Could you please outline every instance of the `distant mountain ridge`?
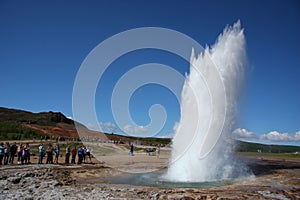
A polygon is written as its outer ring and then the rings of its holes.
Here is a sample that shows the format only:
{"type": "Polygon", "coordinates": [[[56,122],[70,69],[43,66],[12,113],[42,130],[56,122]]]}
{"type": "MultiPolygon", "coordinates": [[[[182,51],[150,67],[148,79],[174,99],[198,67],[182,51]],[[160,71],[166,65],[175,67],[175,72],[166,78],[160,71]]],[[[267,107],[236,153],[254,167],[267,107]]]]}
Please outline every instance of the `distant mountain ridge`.
{"type": "Polygon", "coordinates": [[[47,112],[34,113],[27,111],[6,108],[0,107],[0,121],[12,122],[17,123],[26,123],[30,124],[47,125],[54,125],[57,123],[75,124],[73,120],[66,117],[60,112],[55,112],[51,111],[47,112]]]}
{"type": "Polygon", "coordinates": [[[34,138],[38,139],[38,138],[47,136],[49,137],[66,137],[79,138],[78,129],[84,136],[79,137],[94,138],[100,138],[103,140],[110,140],[114,142],[119,142],[121,141],[126,143],[133,142],[138,140],[143,142],[143,144],[155,144],[153,145],[162,144],[168,144],[172,141],[170,139],[160,138],[139,138],[121,135],[110,133],[110,134],[97,131],[93,131],[89,129],[83,125],[70,119],[65,116],[60,112],[55,112],[51,111],[47,112],[34,113],[27,111],[15,109],[0,107],[0,140],[32,139],[34,138]],[[77,127],[74,126],[76,122],[77,127]]]}
{"type": "MultiPolygon", "coordinates": [[[[28,139],[38,138],[47,136],[50,137],[65,137],[80,138],[74,124],[76,123],[77,127],[85,136],[106,139],[117,142],[122,141],[129,142],[138,141],[142,144],[147,145],[167,144],[171,143],[171,139],[165,138],[141,138],[114,134],[102,133],[98,131],[92,131],[83,125],[68,118],[60,112],[55,112],[51,111],[47,112],[34,113],[27,111],[15,109],[0,107],[0,140],[5,141],[5,140],[28,139]]],[[[277,145],[268,145],[238,141],[236,150],[242,152],[255,152],[259,149],[265,152],[282,152],[280,153],[289,152],[300,152],[300,147],[295,146],[277,145]]]]}
{"type": "MultiPolygon", "coordinates": [[[[66,137],[74,137],[78,138],[74,120],[70,119],[65,116],[60,112],[55,112],[51,111],[47,112],[34,113],[27,111],[15,109],[0,107],[0,140],[27,139],[38,138],[42,136],[66,137]]],[[[87,132],[92,132],[85,127],[81,124],[77,123],[80,128],[87,132]]]]}

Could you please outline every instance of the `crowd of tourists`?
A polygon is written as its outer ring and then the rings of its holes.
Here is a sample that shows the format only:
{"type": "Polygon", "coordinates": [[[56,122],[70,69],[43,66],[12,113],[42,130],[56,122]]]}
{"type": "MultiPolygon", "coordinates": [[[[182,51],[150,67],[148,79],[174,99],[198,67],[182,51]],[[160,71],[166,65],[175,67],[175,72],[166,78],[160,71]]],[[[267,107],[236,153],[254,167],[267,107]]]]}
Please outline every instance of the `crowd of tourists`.
{"type": "MultiPolygon", "coordinates": [[[[31,147],[28,143],[17,145],[15,141],[12,145],[8,142],[5,143],[1,142],[0,145],[0,165],[14,164],[15,157],[17,156],[17,164],[21,165],[26,164],[31,164],[30,158],[31,152],[30,154],[31,147]]],[[[88,162],[92,162],[91,148],[87,147],[81,146],[77,148],[74,145],[72,148],[68,145],[65,150],[65,164],[80,164],[88,162]],[[70,161],[71,158],[71,163],[70,161]]],[[[50,144],[45,147],[42,142],[38,148],[38,164],[43,164],[44,157],[46,157],[46,164],[59,164],[59,157],[62,157],[63,153],[61,151],[59,143],[54,146],[50,144]]]]}
{"type": "MultiPolygon", "coordinates": [[[[91,156],[91,149],[87,147],[81,146],[77,148],[75,147],[77,146],[72,147],[72,148],[68,145],[65,150],[65,164],[76,164],[76,156],[77,158],[77,164],[81,164],[84,162],[85,164],[88,160],[92,163],[91,156]],[[71,157],[71,161],[70,163],[70,159],[71,157]]],[[[59,157],[61,156],[61,152],[59,144],[56,144],[54,148],[51,143],[45,148],[42,142],[39,146],[38,164],[43,164],[43,158],[46,157],[46,164],[58,164],[59,157]],[[54,156],[54,161],[53,159],[54,156]]]]}
{"type": "Polygon", "coordinates": [[[18,164],[30,164],[30,152],[31,146],[28,144],[30,143],[23,144],[21,143],[18,147],[15,141],[12,145],[8,142],[5,143],[5,145],[2,141],[0,144],[0,165],[4,164],[5,165],[10,164],[14,164],[15,155],[17,155],[17,158],[18,164]]]}

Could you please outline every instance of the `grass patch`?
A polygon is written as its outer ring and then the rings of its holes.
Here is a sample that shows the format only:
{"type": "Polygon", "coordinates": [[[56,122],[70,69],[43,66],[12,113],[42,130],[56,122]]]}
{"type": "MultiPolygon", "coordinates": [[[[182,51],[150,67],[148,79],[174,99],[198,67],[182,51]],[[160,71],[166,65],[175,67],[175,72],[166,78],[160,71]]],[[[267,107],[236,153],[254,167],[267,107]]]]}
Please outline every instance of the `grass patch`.
{"type": "Polygon", "coordinates": [[[295,158],[300,159],[300,154],[298,153],[299,154],[291,153],[266,153],[250,152],[238,152],[237,155],[245,156],[249,156],[264,157],[281,158],[295,158]]]}
{"type": "Polygon", "coordinates": [[[300,152],[300,147],[298,146],[280,145],[271,145],[255,143],[245,142],[237,141],[237,146],[236,151],[239,152],[256,152],[260,149],[262,152],[263,153],[279,153],[277,152],[284,153],[289,153],[300,152]]]}
{"type": "Polygon", "coordinates": [[[93,146],[92,149],[92,153],[97,155],[99,156],[103,156],[110,155],[114,153],[115,153],[115,149],[109,147],[97,146],[93,146]]]}
{"type": "Polygon", "coordinates": [[[12,122],[8,122],[0,121],[0,141],[13,140],[24,140],[36,138],[40,138],[43,134],[35,130],[28,128],[25,127],[20,124],[19,124],[12,122]]]}

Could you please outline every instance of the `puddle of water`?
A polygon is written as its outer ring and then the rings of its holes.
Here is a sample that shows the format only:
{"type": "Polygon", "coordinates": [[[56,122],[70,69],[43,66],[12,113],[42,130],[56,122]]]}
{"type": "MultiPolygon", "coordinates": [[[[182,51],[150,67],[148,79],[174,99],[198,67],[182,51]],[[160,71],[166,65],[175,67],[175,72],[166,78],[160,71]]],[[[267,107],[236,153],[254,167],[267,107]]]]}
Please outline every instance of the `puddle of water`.
{"type": "Polygon", "coordinates": [[[223,186],[233,184],[233,181],[229,180],[223,181],[201,182],[172,182],[164,180],[160,177],[165,173],[161,172],[150,172],[152,173],[136,174],[123,174],[118,176],[103,178],[99,178],[87,179],[79,181],[77,182],[80,184],[96,184],[103,183],[122,184],[140,186],[166,187],[192,187],[190,188],[197,187],[212,187],[223,186]]]}

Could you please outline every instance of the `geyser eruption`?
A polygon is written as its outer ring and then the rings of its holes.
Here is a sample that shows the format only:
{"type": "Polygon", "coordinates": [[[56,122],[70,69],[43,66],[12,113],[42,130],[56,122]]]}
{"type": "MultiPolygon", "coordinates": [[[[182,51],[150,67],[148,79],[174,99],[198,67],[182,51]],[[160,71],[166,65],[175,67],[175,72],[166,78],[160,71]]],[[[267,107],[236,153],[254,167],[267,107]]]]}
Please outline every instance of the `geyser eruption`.
{"type": "Polygon", "coordinates": [[[181,96],[181,119],[175,131],[171,160],[168,170],[164,177],[168,180],[185,182],[189,181],[194,182],[209,181],[232,178],[242,175],[244,172],[242,165],[237,165],[231,150],[233,145],[230,139],[236,113],[237,100],[240,92],[240,88],[243,83],[246,57],[245,46],[245,37],[239,21],[231,27],[226,27],[215,43],[212,47],[206,47],[205,51],[196,57],[193,50],[190,61],[191,65],[190,70],[190,74],[186,77],[181,96]]]}

